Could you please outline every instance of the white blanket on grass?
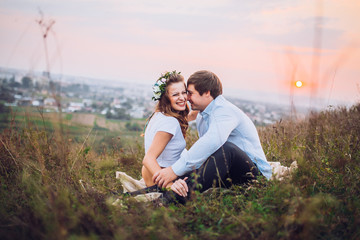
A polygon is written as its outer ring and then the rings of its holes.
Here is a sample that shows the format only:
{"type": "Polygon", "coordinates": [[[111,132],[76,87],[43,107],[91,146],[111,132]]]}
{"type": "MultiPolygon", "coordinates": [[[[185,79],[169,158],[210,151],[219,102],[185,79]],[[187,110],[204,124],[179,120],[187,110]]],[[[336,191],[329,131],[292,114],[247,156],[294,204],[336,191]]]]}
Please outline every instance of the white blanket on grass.
{"type": "MultiPolygon", "coordinates": [[[[121,183],[123,188],[123,192],[131,192],[136,191],[142,189],[146,187],[146,185],[143,179],[137,180],[131,177],[124,172],[116,171],[116,178],[120,180],[121,183]]],[[[134,197],[136,200],[141,201],[149,201],[154,200],[160,197],[162,193],[159,193],[155,192],[153,193],[141,194],[134,197]]]]}
{"type": "MultiPolygon", "coordinates": [[[[116,177],[121,183],[123,187],[123,192],[131,192],[142,189],[146,187],[146,185],[143,179],[137,180],[129,176],[126,173],[118,171],[116,173],[116,177]]],[[[297,167],[297,163],[295,160],[291,165],[290,167],[283,166],[280,162],[269,162],[272,168],[272,174],[273,172],[271,179],[272,180],[276,179],[281,181],[282,180],[290,175],[297,167]]],[[[142,194],[135,196],[135,199],[139,201],[149,201],[154,200],[161,196],[161,193],[148,193],[146,194],[142,194]]]]}

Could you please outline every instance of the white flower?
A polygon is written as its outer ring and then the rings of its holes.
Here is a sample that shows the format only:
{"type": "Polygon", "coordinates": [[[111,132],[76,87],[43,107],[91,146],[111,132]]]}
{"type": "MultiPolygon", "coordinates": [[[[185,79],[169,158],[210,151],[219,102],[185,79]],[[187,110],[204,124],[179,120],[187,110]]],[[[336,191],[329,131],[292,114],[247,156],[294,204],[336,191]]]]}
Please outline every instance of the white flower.
{"type": "Polygon", "coordinates": [[[160,88],[156,83],[153,87],[153,92],[155,93],[160,92],[160,88]]]}
{"type": "Polygon", "coordinates": [[[162,93],[160,92],[154,92],[154,94],[153,95],[156,100],[160,99],[162,93]]]}

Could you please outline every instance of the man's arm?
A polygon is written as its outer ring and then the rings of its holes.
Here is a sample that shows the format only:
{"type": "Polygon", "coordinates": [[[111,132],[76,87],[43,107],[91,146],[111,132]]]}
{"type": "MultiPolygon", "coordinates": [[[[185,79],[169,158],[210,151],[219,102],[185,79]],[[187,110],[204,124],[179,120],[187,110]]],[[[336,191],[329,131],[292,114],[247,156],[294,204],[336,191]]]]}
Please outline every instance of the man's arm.
{"type": "Polygon", "coordinates": [[[182,176],[187,173],[193,170],[198,168],[205,162],[207,158],[222,146],[227,140],[232,131],[236,128],[239,123],[239,119],[234,115],[231,109],[219,109],[213,111],[210,117],[209,122],[209,127],[207,132],[201,137],[195,143],[188,152],[184,153],[178,161],[174,163],[171,167],[174,173],[178,176],[182,176]]]}

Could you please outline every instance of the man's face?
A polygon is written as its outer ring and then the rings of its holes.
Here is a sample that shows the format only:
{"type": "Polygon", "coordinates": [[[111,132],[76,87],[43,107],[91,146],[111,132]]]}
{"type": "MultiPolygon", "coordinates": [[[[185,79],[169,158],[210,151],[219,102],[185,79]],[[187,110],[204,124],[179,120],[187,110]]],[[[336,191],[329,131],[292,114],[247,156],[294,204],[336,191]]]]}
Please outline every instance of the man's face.
{"type": "Polygon", "coordinates": [[[212,99],[209,102],[209,98],[205,93],[201,96],[197,90],[195,88],[193,84],[191,84],[187,86],[188,97],[188,101],[189,101],[191,105],[191,109],[194,110],[203,111],[211,101],[212,99]]]}

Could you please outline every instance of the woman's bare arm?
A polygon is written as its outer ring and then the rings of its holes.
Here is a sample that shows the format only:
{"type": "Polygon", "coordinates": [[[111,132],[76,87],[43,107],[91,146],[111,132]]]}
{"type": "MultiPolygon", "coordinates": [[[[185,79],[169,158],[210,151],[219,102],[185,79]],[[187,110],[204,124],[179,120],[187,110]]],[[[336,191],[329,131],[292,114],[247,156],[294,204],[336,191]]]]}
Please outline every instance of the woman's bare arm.
{"type": "Polygon", "coordinates": [[[171,139],[173,135],[169,133],[161,131],[160,131],[155,134],[155,135],[150,147],[149,148],[145,155],[142,163],[143,163],[142,175],[147,186],[151,186],[155,184],[152,180],[152,177],[154,173],[160,170],[161,170],[161,168],[157,162],[157,160],[158,156],[162,153],[168,143],[171,139]]]}

